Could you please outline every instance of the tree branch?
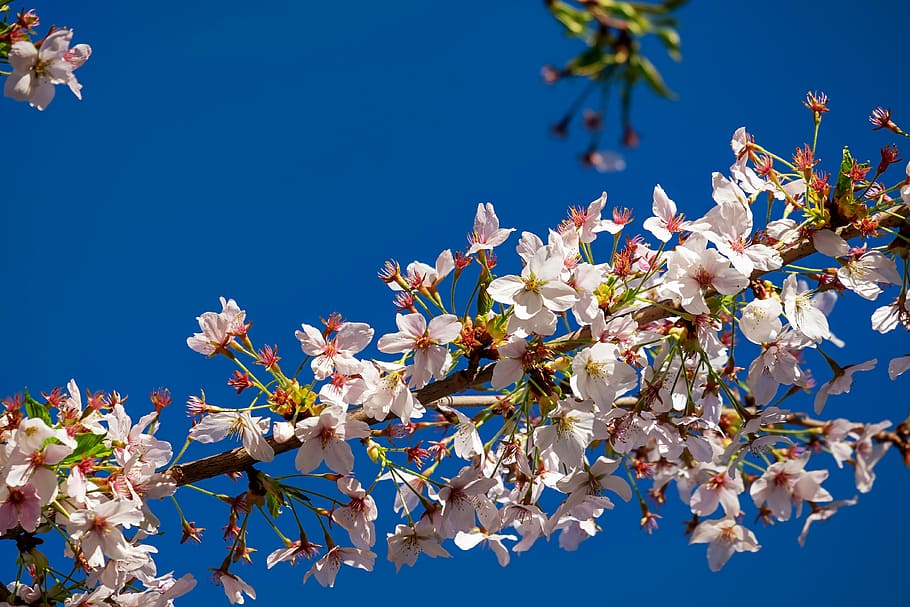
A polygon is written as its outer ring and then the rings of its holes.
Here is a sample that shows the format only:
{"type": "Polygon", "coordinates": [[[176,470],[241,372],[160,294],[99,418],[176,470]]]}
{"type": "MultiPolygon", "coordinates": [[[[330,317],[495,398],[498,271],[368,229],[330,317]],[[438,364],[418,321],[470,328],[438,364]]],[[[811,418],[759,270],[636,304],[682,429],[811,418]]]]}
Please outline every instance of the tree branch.
{"type": "MultiPolygon", "coordinates": [[[[495,361],[479,368],[458,371],[415,392],[414,396],[428,409],[435,409],[440,404],[458,407],[475,406],[470,399],[487,398],[491,397],[452,396],[457,393],[485,384],[491,380],[495,361]]],[[[173,467],[166,473],[179,485],[186,485],[223,474],[241,471],[258,462],[241,447],[173,467]]],[[[679,301],[665,300],[656,305],[650,305],[631,313],[632,318],[641,326],[682,312],[679,301]]],[[[591,339],[590,327],[584,327],[554,341],[550,347],[559,352],[568,352],[591,339]]],[[[781,254],[785,265],[798,261],[816,252],[812,239],[806,236],[781,254]]],[[[905,221],[910,211],[906,206],[902,206],[892,214],[880,213],[870,218],[883,227],[895,228],[905,221]]],[[[276,455],[299,448],[302,443],[294,437],[284,443],[278,443],[272,438],[267,439],[276,455]]],[[[845,241],[857,237],[862,233],[853,224],[835,230],[845,241]]],[[[364,421],[372,425],[382,422],[370,418],[360,410],[349,413],[349,419],[364,421]]],[[[770,272],[754,271],[752,280],[760,279],[770,272]]],[[[887,436],[887,442],[895,442],[887,436]]]]}

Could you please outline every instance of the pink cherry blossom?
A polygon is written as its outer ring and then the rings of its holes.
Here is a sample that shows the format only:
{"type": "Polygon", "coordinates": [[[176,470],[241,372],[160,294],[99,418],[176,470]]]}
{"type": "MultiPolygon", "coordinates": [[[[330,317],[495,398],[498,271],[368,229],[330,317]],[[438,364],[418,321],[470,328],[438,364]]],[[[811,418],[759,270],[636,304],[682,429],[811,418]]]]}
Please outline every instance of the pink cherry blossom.
{"type": "Polygon", "coordinates": [[[468,238],[470,245],[466,255],[471,255],[483,250],[490,250],[504,243],[514,228],[504,229],[499,228],[499,220],[491,203],[478,204],[474,225],[474,231],[468,238]]]}
{"type": "Polygon", "coordinates": [[[350,548],[333,546],[324,556],[314,563],[312,567],[303,577],[305,583],[312,575],[324,587],[333,587],[338,572],[342,564],[352,567],[369,571],[373,570],[376,554],[370,551],[357,548],[350,548]]]}
{"type": "Polygon", "coordinates": [[[801,504],[803,501],[820,502],[832,501],[832,496],[820,485],[828,476],[828,470],[805,471],[804,468],[809,458],[808,454],[797,459],[781,461],[771,464],[763,475],[752,483],[750,493],[756,506],[766,504],[772,515],[779,521],[789,520],[793,503],[801,504]]]}
{"type": "Polygon", "coordinates": [[[344,477],[337,480],[338,489],[345,495],[351,498],[348,503],[332,511],[332,520],[347,531],[353,544],[357,547],[363,549],[368,549],[372,547],[376,540],[374,522],[378,516],[378,511],[375,501],[361,486],[357,479],[349,477],[344,477]]]}
{"type": "Polygon", "coordinates": [[[81,100],[81,86],[72,72],[87,60],[91,53],[91,47],[85,44],[81,44],[69,49],[73,34],[72,30],[61,29],[53,32],[44,40],[39,51],[30,41],[14,42],[9,51],[9,61],[13,69],[4,86],[4,95],[18,101],[28,101],[31,106],[43,111],[55,97],[55,85],[66,84],[77,98],[81,100]]]}
{"type": "Polygon", "coordinates": [[[814,410],[816,414],[820,414],[824,408],[828,397],[831,395],[837,395],[849,392],[852,386],[853,378],[853,374],[859,371],[867,371],[873,369],[877,363],[877,359],[872,359],[862,363],[846,366],[837,370],[833,378],[821,386],[816,394],[814,401],[814,410]]]}
{"type": "Polygon", "coordinates": [[[196,318],[202,331],[186,339],[187,345],[194,351],[207,356],[212,356],[224,351],[233,340],[235,336],[242,334],[245,329],[245,311],[241,310],[234,300],[221,297],[222,310],[220,313],[206,312],[196,318]]]}
{"type": "Polygon", "coordinates": [[[370,434],[370,428],[365,422],[354,420],[347,420],[345,413],[340,406],[329,406],[317,417],[306,418],[298,422],[295,428],[296,436],[302,443],[297,453],[295,464],[298,470],[305,474],[315,469],[324,461],[330,469],[341,474],[348,474],[353,470],[354,459],[352,450],[346,440],[357,438],[367,438],[370,434]]]}
{"type": "Polygon", "coordinates": [[[319,380],[328,378],[336,368],[342,374],[351,375],[359,373],[362,364],[353,356],[368,346],[374,334],[373,329],[366,323],[346,322],[341,324],[333,338],[327,340],[323,334],[315,327],[305,324],[301,324],[302,330],[298,330],[294,333],[301,344],[301,349],[308,355],[314,357],[310,364],[315,378],[319,380]]]}
{"type": "Polygon", "coordinates": [[[202,421],[190,429],[189,437],[200,443],[214,443],[232,435],[240,435],[245,449],[253,457],[258,461],[269,462],[274,459],[274,450],[264,438],[264,434],[268,431],[271,424],[268,418],[258,417],[252,417],[248,411],[223,411],[204,416],[202,421]]]}
{"type": "Polygon", "coordinates": [[[714,249],[706,249],[707,239],[699,234],[693,234],[684,245],[667,254],[668,262],[668,269],[664,277],[663,289],[680,297],[681,304],[685,310],[694,314],[706,314],[710,312],[704,297],[705,289],[711,287],[721,294],[730,295],[738,293],[748,286],[749,278],[730,266],[730,262],[714,249]]]}
{"type": "Polygon", "coordinates": [[[643,227],[650,232],[660,241],[666,243],[671,239],[673,234],[688,230],[692,222],[685,222],[683,214],[677,214],[677,208],[675,202],[668,197],[660,185],[654,187],[652,208],[653,216],[644,221],[643,227]]]}
{"type": "Polygon", "coordinates": [[[226,596],[231,604],[244,604],[245,600],[243,595],[245,594],[251,598],[256,599],[255,589],[239,577],[226,571],[219,570],[214,573],[213,578],[216,584],[222,585],[226,596]]]}
{"type": "Polygon", "coordinates": [[[447,558],[451,556],[442,546],[438,536],[435,532],[432,524],[426,519],[422,519],[413,526],[409,525],[399,524],[393,533],[388,534],[388,560],[394,563],[397,571],[405,564],[412,566],[416,563],[417,557],[422,553],[433,558],[440,557],[447,558]]]}
{"type": "Polygon", "coordinates": [[[757,552],[760,547],[753,532],[739,524],[731,517],[718,520],[701,522],[692,533],[689,544],[704,543],[709,543],[707,555],[709,567],[714,572],[719,571],[735,552],[757,552]]]}
{"type": "Polygon", "coordinates": [[[127,542],[122,533],[121,528],[128,528],[141,522],[144,518],[139,504],[129,500],[108,500],[93,507],[72,512],[66,522],[67,528],[73,538],[78,541],[89,565],[93,567],[102,567],[105,562],[105,557],[116,560],[126,558],[139,549],[127,542]]]}

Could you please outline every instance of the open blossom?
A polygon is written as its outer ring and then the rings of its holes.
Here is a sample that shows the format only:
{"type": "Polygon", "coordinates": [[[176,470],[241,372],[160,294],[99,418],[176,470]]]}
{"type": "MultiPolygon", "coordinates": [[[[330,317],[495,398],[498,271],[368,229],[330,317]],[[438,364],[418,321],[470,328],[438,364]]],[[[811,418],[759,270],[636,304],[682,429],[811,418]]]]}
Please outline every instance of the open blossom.
{"type": "Polygon", "coordinates": [[[474,222],[474,231],[468,238],[470,245],[466,255],[471,255],[481,250],[490,250],[502,244],[514,230],[514,228],[504,229],[499,228],[499,220],[491,203],[478,204],[474,222]]]}
{"type": "Polygon", "coordinates": [[[139,524],[144,518],[139,504],[130,500],[109,500],[93,507],[72,512],[66,522],[67,528],[73,538],[78,541],[89,565],[93,567],[102,567],[105,563],[105,557],[117,560],[128,557],[139,549],[126,541],[120,529],[139,524]]]}
{"type": "Polygon", "coordinates": [[[414,526],[399,524],[393,533],[387,534],[388,548],[388,560],[395,564],[397,572],[403,564],[414,565],[419,554],[423,553],[433,558],[438,557],[448,558],[452,556],[442,547],[440,539],[433,529],[433,524],[425,518],[418,521],[414,526]]]}
{"type": "Polygon", "coordinates": [[[231,604],[244,604],[245,600],[243,595],[245,594],[255,600],[256,596],[255,590],[252,587],[237,576],[225,571],[219,570],[215,572],[213,579],[217,585],[222,585],[226,596],[231,604]]]}
{"type": "Polygon", "coordinates": [[[707,224],[703,231],[705,235],[732,264],[742,274],[750,277],[755,269],[766,271],[779,268],[782,264],[782,259],[777,251],[765,245],[759,244],[749,244],[753,227],[753,216],[744,194],[736,184],[728,180],[719,173],[713,173],[714,199],[718,204],[708,212],[703,221],[707,224]]]}
{"type": "Polygon", "coordinates": [[[779,316],[784,312],[780,300],[772,297],[767,299],[755,299],[742,308],[739,324],[740,329],[745,337],[758,345],[776,340],[782,329],[782,324],[779,316]]]}
{"type": "Polygon", "coordinates": [[[442,506],[441,516],[442,527],[451,537],[460,531],[468,531],[474,527],[475,521],[475,510],[479,499],[497,484],[496,480],[482,476],[479,471],[471,467],[465,467],[446,485],[439,490],[438,499],[442,506]]]}
{"type": "Polygon", "coordinates": [[[41,509],[42,505],[34,488],[31,484],[26,484],[20,487],[10,487],[4,482],[0,482],[0,535],[20,524],[24,531],[35,532],[40,520],[41,509]]]}
{"type": "Polygon", "coordinates": [[[449,364],[450,356],[446,345],[460,335],[461,325],[456,316],[449,313],[432,318],[428,326],[423,315],[416,313],[404,315],[396,315],[396,325],[400,328],[398,332],[382,336],[379,340],[377,346],[380,351],[386,353],[399,353],[414,352],[413,368],[411,376],[411,387],[418,389],[424,387],[433,376],[441,378],[449,364]]]}
{"type": "Polygon", "coordinates": [[[869,251],[855,256],[851,256],[837,272],[838,278],[843,285],[865,299],[874,300],[883,291],[879,284],[901,284],[902,280],[900,275],[897,271],[895,262],[878,251],[869,251]]]}
{"type": "Polygon", "coordinates": [[[317,417],[310,417],[298,422],[295,429],[295,435],[302,443],[295,460],[295,464],[298,470],[304,474],[316,469],[324,460],[330,469],[341,474],[347,474],[352,471],[354,462],[353,452],[346,440],[356,438],[364,438],[370,435],[370,428],[365,422],[354,420],[347,420],[344,410],[339,406],[329,406],[317,417]]]}
{"type": "Polygon", "coordinates": [[[761,354],[750,364],[748,372],[748,384],[758,405],[766,405],[772,400],[780,385],[803,385],[807,377],[800,367],[799,351],[811,345],[810,340],[801,333],[794,330],[787,330],[774,341],[762,344],[761,354]]]}
{"type": "Polygon", "coordinates": [[[830,338],[831,334],[825,314],[813,302],[808,291],[799,291],[796,275],[790,274],[784,281],[781,293],[781,297],[785,316],[794,328],[808,338],[815,342],[820,342],[824,339],[830,338]]]}
{"type": "Polygon", "coordinates": [[[242,334],[246,330],[245,319],[246,315],[245,311],[241,310],[234,300],[221,297],[222,311],[218,313],[212,312],[206,312],[196,318],[202,331],[186,339],[187,344],[192,350],[207,356],[212,356],[225,350],[235,336],[242,334]]]}
{"type": "Polygon", "coordinates": [[[803,501],[826,502],[834,498],[820,485],[828,476],[828,470],[805,471],[804,468],[809,458],[808,454],[797,459],[780,461],[771,464],[762,476],[752,483],[750,493],[756,506],[765,503],[773,516],[780,521],[790,520],[793,502],[799,504],[803,501]]]}
{"type": "Polygon", "coordinates": [[[820,414],[825,406],[828,396],[833,395],[837,395],[849,392],[852,386],[853,378],[853,374],[858,371],[865,371],[873,369],[877,363],[877,359],[873,359],[865,362],[853,365],[848,365],[835,372],[835,377],[821,386],[816,394],[814,402],[814,410],[816,414],[820,414]]]}
{"type": "Polygon", "coordinates": [[[303,577],[305,583],[310,576],[314,576],[323,587],[333,587],[336,576],[342,564],[368,571],[373,571],[376,554],[368,550],[356,548],[333,546],[324,556],[314,563],[312,567],[303,577]]]}
{"type": "Polygon", "coordinates": [[[725,469],[717,471],[705,470],[710,475],[706,481],[699,485],[688,503],[693,513],[701,517],[708,516],[714,513],[719,505],[723,507],[724,512],[727,517],[735,518],[741,511],[738,495],[744,491],[743,479],[737,469],[732,476],[725,469]]]}
{"type": "Polygon", "coordinates": [[[373,521],[378,517],[378,510],[372,497],[362,488],[360,483],[356,478],[344,477],[337,480],[338,489],[345,495],[351,498],[350,502],[332,511],[332,520],[340,526],[348,531],[352,543],[357,547],[363,549],[370,549],[375,542],[375,529],[373,521]]]}
{"type": "Polygon", "coordinates": [[[230,435],[240,435],[245,449],[254,458],[259,461],[268,462],[274,460],[274,451],[264,437],[270,426],[269,418],[257,417],[252,417],[248,411],[225,411],[206,415],[202,421],[190,429],[189,436],[194,440],[201,443],[212,443],[220,441],[230,435]]]}
{"type": "Polygon", "coordinates": [[[693,234],[684,245],[667,254],[668,268],[665,278],[664,289],[679,296],[683,309],[694,314],[708,314],[710,311],[704,297],[704,290],[710,287],[724,295],[731,295],[741,292],[749,283],[749,278],[730,266],[730,262],[717,251],[706,247],[707,241],[705,237],[699,234],[693,234]]]}
{"type": "Polygon", "coordinates": [[[671,239],[673,234],[687,230],[691,227],[691,222],[685,222],[683,214],[677,214],[677,208],[675,202],[668,197],[660,185],[654,187],[652,208],[653,216],[644,221],[642,226],[662,242],[666,243],[671,239]]]}
{"type": "Polygon", "coordinates": [[[30,41],[17,41],[9,49],[9,61],[13,69],[4,86],[4,95],[18,101],[28,101],[31,106],[43,111],[55,97],[55,85],[66,84],[77,98],[81,100],[81,86],[73,72],[87,60],[91,53],[91,47],[83,43],[69,49],[73,34],[72,30],[58,30],[48,35],[39,49],[30,41]]]}
{"type": "Polygon", "coordinates": [[[333,338],[327,340],[317,328],[306,324],[301,324],[302,330],[296,330],[295,335],[300,342],[303,352],[314,357],[311,363],[311,368],[316,379],[321,380],[330,376],[336,369],[343,374],[350,375],[359,373],[362,364],[353,356],[367,347],[373,336],[374,331],[367,323],[346,322],[341,324],[333,338]]]}
{"type": "Polygon", "coordinates": [[[513,306],[513,315],[521,321],[535,321],[524,328],[529,331],[548,334],[555,330],[555,316],[552,312],[561,312],[570,308],[576,301],[575,289],[560,280],[564,265],[563,256],[551,254],[549,247],[539,247],[523,269],[520,276],[508,275],[492,280],[486,291],[494,301],[513,306]]]}
{"type": "Polygon", "coordinates": [[[613,222],[606,221],[601,219],[601,214],[606,203],[607,197],[607,193],[603,192],[599,198],[591,202],[584,211],[579,208],[571,208],[569,212],[569,225],[577,231],[581,242],[586,243],[593,242],[596,238],[596,233],[611,229],[613,222]]]}
{"type": "Polygon", "coordinates": [[[533,433],[535,445],[543,452],[552,451],[556,456],[560,465],[564,465],[568,470],[573,470],[582,464],[584,452],[593,437],[594,413],[576,408],[575,403],[567,400],[561,402],[549,415],[551,423],[538,427],[533,433]]]}
{"type": "Polygon", "coordinates": [[[364,365],[361,373],[366,381],[368,387],[363,397],[363,411],[372,418],[378,420],[384,420],[390,412],[398,416],[403,423],[409,423],[412,418],[421,418],[426,410],[407,386],[406,377],[410,369],[401,364],[376,361],[375,366],[371,364],[364,365]]]}
{"type": "Polygon", "coordinates": [[[902,280],[896,268],[895,262],[878,251],[852,250],[844,239],[830,230],[820,230],[813,235],[813,242],[817,250],[824,254],[842,259],[842,265],[837,272],[838,280],[847,288],[868,300],[875,300],[882,291],[880,284],[901,284],[902,280]]]}
{"type": "Polygon", "coordinates": [[[575,355],[572,364],[571,388],[576,397],[583,399],[589,398],[593,400],[597,408],[602,411],[610,410],[616,397],[634,388],[638,382],[638,375],[631,366],[619,360],[619,348],[611,343],[598,342],[589,348],[584,349],[575,355]]]}
{"type": "Polygon", "coordinates": [[[735,519],[728,517],[718,520],[701,522],[692,533],[689,544],[702,543],[709,543],[707,557],[711,571],[718,572],[735,552],[757,552],[760,547],[753,532],[737,523],[735,519]]]}
{"type": "Polygon", "coordinates": [[[854,444],[854,450],[855,482],[858,490],[862,493],[870,492],[876,476],[873,469],[891,446],[891,442],[881,442],[873,441],[873,436],[891,426],[891,422],[886,420],[875,424],[868,424],[863,427],[863,431],[854,444]]]}
{"type": "Polygon", "coordinates": [[[469,532],[458,531],[454,539],[454,543],[463,551],[469,550],[483,543],[487,545],[493,550],[499,564],[504,567],[508,565],[510,560],[509,552],[503,543],[503,540],[515,541],[519,538],[513,535],[503,535],[484,531],[476,527],[469,532]]]}
{"type": "MultiPolygon", "coordinates": [[[[408,265],[403,277],[406,283],[414,290],[427,289],[433,289],[447,276],[455,269],[455,260],[451,250],[447,249],[439,254],[435,262],[435,268],[416,260],[408,265]]],[[[402,291],[403,287],[394,280],[388,283],[389,288],[394,291],[402,291]]]]}

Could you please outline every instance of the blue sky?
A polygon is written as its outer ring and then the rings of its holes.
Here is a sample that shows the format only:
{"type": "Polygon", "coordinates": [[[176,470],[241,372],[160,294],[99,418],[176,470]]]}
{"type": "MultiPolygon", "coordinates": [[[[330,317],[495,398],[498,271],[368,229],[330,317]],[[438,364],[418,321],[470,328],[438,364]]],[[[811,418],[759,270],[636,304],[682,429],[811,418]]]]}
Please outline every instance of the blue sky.
{"type": "MultiPolygon", "coordinates": [[[[639,90],[632,112],[641,147],[625,152],[628,170],[610,175],[582,169],[577,157],[587,143],[577,123],[566,141],[548,133],[581,85],[544,86],[538,73],[543,64],[563,62],[577,50],[539,3],[288,3],[259,10],[239,1],[197,2],[190,8],[154,13],[143,2],[40,2],[42,21],[74,28],[74,41],[91,43],[95,55],[77,74],[84,86],[82,103],[62,90],[44,114],[6,99],[2,103],[8,154],[0,227],[6,345],[0,353],[0,394],[47,390],[74,377],[83,388],[128,392],[136,418],[145,410],[145,394],[167,385],[178,403],[164,417],[176,444],[189,425],[180,403],[201,388],[228,401],[227,363],[206,360],[184,346],[199,313],[217,308],[219,295],[234,297],[248,313],[258,343],[277,343],[286,361],[300,353],[292,331],[336,311],[388,333],[394,326],[394,306],[376,272],[386,259],[432,261],[442,248],[462,249],[478,202],[493,202],[503,225],[542,233],[561,219],[569,205],[586,204],[606,189],[610,204],[632,207],[643,221],[657,182],[693,218],[710,207],[710,174],[730,166],[729,135],[744,124],[763,145],[786,155],[811,136],[811,114],[800,105],[807,90],[825,91],[832,100],[820,141],[820,157],[833,168],[844,143],[861,159],[873,159],[895,137],[870,131],[866,117],[877,104],[892,107],[898,120],[910,116],[901,47],[908,11],[900,1],[802,3],[768,0],[758,12],[745,3],[702,1],[680,10],[684,62],[675,64],[657,51],[654,58],[680,99],[671,103],[639,90]]],[[[278,543],[262,533],[258,564],[237,571],[257,588],[260,604],[272,604],[294,592],[304,600],[357,600],[371,583],[378,604],[428,598],[470,585],[472,595],[535,597],[545,593],[574,600],[679,600],[729,597],[746,606],[780,600],[849,603],[872,592],[882,603],[901,596],[896,583],[905,573],[907,475],[896,454],[889,454],[873,492],[813,531],[804,550],[796,546],[801,522],[753,527],[764,550],[734,557],[721,574],[708,573],[703,546],[688,547],[680,532],[684,511],[668,507],[659,532],[649,537],[638,530],[636,507],[621,507],[600,519],[606,531],[571,554],[543,544],[500,571],[492,554],[475,551],[447,561],[423,559],[396,575],[379,544],[376,573],[343,571],[333,592],[300,581],[306,565],[265,572],[264,558],[278,543]]],[[[866,317],[838,332],[849,344],[843,363],[879,356],[879,368],[856,382],[855,396],[831,399],[829,413],[862,421],[901,420],[908,406],[885,372],[887,358],[906,349],[906,333],[869,337],[866,317]]],[[[209,527],[208,546],[177,546],[163,537],[159,568],[193,572],[201,582],[190,600],[224,599],[204,570],[221,563],[220,520],[203,518],[211,503],[187,500],[200,525],[209,527]]],[[[839,498],[853,496],[849,473],[829,481],[839,498]]],[[[841,303],[835,313],[839,322],[872,312],[841,303]]],[[[618,147],[618,118],[608,115],[606,143],[618,147]]],[[[158,514],[174,525],[172,506],[162,502],[158,514]]]]}

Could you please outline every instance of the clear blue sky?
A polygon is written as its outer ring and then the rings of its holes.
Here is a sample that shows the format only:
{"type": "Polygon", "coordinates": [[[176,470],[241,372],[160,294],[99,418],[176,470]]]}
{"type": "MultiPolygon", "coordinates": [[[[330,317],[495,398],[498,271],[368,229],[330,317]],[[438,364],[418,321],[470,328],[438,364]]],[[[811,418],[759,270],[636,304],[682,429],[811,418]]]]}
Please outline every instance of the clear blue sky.
{"type": "MultiPolygon", "coordinates": [[[[565,61],[576,49],[538,2],[279,3],[269,6],[225,0],[150,8],[148,2],[38,2],[42,21],[74,28],[74,41],[91,43],[95,55],[77,74],[85,89],[81,104],[62,89],[45,113],[3,99],[7,160],[0,222],[5,346],[0,353],[0,394],[46,390],[75,377],[82,388],[128,392],[135,418],[144,411],[148,391],[168,385],[177,402],[164,419],[177,446],[188,426],[181,402],[201,387],[229,403],[227,362],[205,360],[184,346],[199,313],[217,308],[220,295],[234,297],[247,311],[258,343],[277,343],[286,362],[300,353],[293,330],[336,311],[387,332],[393,328],[395,307],[376,273],[386,258],[432,261],[442,248],[463,248],[477,202],[492,201],[504,225],[543,233],[563,217],[567,206],[588,203],[606,189],[611,204],[633,207],[644,220],[656,182],[693,218],[710,206],[710,173],[729,169],[731,132],[745,124],[761,143],[786,155],[811,136],[811,114],[800,105],[807,89],[825,91],[831,99],[819,149],[832,169],[845,142],[863,159],[878,159],[878,149],[896,138],[870,131],[866,116],[875,105],[889,106],[910,125],[904,45],[908,12],[903,2],[696,2],[680,11],[684,60],[678,66],[657,52],[657,62],[680,100],[670,103],[640,90],[632,113],[642,146],[626,153],[627,171],[607,175],[580,168],[576,157],[587,142],[577,130],[564,142],[548,134],[579,86],[546,87],[538,76],[541,65],[565,61]]],[[[666,508],[659,532],[650,537],[639,531],[634,504],[603,515],[605,532],[570,554],[544,543],[500,570],[490,552],[474,551],[447,561],[424,559],[396,575],[381,540],[374,574],[343,570],[333,591],[300,582],[307,563],[265,571],[264,557],[279,544],[262,532],[257,563],[236,570],[257,589],[260,604],[277,604],[292,595],[306,601],[367,599],[381,605],[443,598],[514,597],[533,605],[550,598],[613,602],[734,600],[741,605],[809,601],[838,605],[873,597],[884,604],[898,602],[906,573],[908,474],[895,454],[888,454],[873,492],[813,531],[804,550],[795,544],[802,522],[753,527],[763,551],[734,557],[720,575],[708,572],[704,546],[687,547],[680,522],[687,516],[677,505],[666,508]]],[[[870,337],[866,315],[838,333],[849,344],[845,364],[879,355],[879,369],[858,379],[854,397],[834,397],[825,413],[863,421],[900,420],[907,412],[906,383],[890,383],[885,371],[889,355],[907,349],[906,332],[870,337]]],[[[184,604],[225,600],[206,573],[223,558],[213,503],[188,500],[188,515],[207,528],[207,546],[173,546],[180,531],[168,502],[156,509],[173,534],[161,540],[160,569],[194,573],[201,583],[184,604]]],[[[828,482],[839,499],[853,496],[849,471],[828,482]]],[[[841,304],[834,317],[844,325],[858,310],[841,304]]],[[[608,142],[618,140],[617,120],[610,114],[608,142]]],[[[4,564],[0,579],[16,575],[4,564]]]]}

